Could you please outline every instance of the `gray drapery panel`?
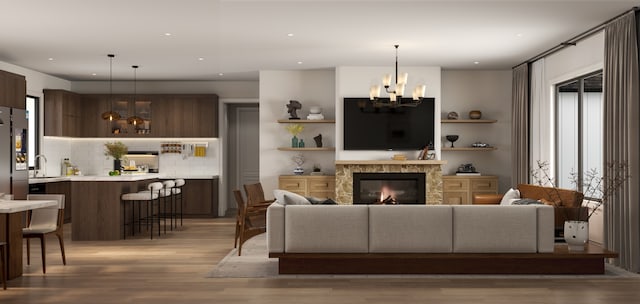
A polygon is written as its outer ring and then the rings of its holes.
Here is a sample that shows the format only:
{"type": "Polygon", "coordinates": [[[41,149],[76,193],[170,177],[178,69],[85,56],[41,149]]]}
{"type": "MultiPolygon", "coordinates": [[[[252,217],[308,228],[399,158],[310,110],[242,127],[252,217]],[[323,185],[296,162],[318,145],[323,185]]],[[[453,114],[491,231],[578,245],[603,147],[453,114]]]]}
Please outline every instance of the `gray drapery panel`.
{"type": "MultiPolygon", "coordinates": [[[[630,12],[620,18],[609,23],[605,28],[604,89],[604,143],[603,156],[605,164],[615,162],[628,162],[631,177],[624,186],[611,197],[610,203],[605,206],[606,247],[619,253],[619,259],[613,260],[614,264],[633,272],[640,272],[640,173],[640,152],[639,148],[640,138],[640,119],[638,61],[635,12],[630,12]]],[[[605,175],[612,173],[604,171],[605,175]]]]}
{"type": "Polygon", "coordinates": [[[527,183],[529,175],[529,68],[527,62],[518,66],[513,69],[512,94],[512,132],[511,136],[512,148],[512,187],[520,183],[527,183]]]}

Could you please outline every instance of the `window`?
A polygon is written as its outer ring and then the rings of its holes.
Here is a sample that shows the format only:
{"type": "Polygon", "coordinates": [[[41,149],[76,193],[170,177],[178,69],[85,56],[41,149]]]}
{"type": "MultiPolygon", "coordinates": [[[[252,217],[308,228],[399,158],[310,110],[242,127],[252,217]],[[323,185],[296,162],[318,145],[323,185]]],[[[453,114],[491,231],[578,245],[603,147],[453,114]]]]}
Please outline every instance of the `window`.
{"type": "MultiPolygon", "coordinates": [[[[569,81],[556,86],[556,157],[557,161],[556,170],[556,183],[558,187],[571,189],[577,186],[571,182],[577,178],[580,182],[585,171],[592,169],[602,172],[603,128],[603,106],[602,83],[602,70],[569,81]],[[574,179],[571,174],[576,174],[574,179]]],[[[583,190],[578,187],[579,192],[583,190]]]]}
{"type": "Polygon", "coordinates": [[[31,96],[27,96],[26,101],[26,108],[28,120],[28,141],[27,145],[28,149],[28,165],[30,169],[34,169],[35,165],[35,156],[39,154],[39,99],[36,97],[31,96]]]}

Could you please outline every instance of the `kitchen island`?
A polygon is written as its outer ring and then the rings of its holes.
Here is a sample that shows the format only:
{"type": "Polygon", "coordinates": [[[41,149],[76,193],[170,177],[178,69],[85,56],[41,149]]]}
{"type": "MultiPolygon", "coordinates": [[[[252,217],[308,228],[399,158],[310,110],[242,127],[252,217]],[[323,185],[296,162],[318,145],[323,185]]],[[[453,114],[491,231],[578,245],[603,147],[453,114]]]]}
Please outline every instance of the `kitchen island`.
{"type": "MultiPolygon", "coordinates": [[[[183,195],[184,205],[183,214],[185,218],[204,217],[213,218],[218,216],[218,175],[182,175],[176,176],[164,174],[152,173],[142,174],[136,173],[117,176],[69,176],[38,178],[30,178],[30,191],[33,185],[36,190],[39,186],[41,192],[31,192],[35,193],[66,194],[65,215],[65,222],[73,222],[71,231],[72,241],[103,240],[113,240],[122,239],[124,234],[123,221],[123,207],[120,201],[120,194],[142,190],[146,190],[146,185],[152,182],[178,178],[184,178],[186,183],[183,189],[183,195]]],[[[127,204],[127,217],[131,215],[131,204],[127,204]]],[[[127,236],[131,231],[131,226],[127,226],[127,236]]]]}
{"type": "Polygon", "coordinates": [[[73,241],[115,240],[123,238],[123,207],[120,201],[121,194],[146,190],[146,185],[161,178],[161,174],[130,174],[132,175],[109,176],[77,176],[30,179],[29,184],[42,183],[68,182],[69,195],[72,199],[75,208],[71,208],[71,216],[73,224],[71,231],[73,241]]]}

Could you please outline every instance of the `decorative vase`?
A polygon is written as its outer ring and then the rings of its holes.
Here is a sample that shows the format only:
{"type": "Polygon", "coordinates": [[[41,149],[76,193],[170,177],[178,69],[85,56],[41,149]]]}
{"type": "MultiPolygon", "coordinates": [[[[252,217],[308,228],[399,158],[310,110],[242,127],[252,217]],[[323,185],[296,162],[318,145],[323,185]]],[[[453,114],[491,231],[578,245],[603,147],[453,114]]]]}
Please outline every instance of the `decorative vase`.
{"type": "Polygon", "coordinates": [[[305,144],[303,139],[300,139],[298,145],[298,147],[303,148],[305,147],[305,144]]]}
{"type": "Polygon", "coordinates": [[[291,147],[293,148],[297,148],[299,144],[298,142],[298,138],[294,135],[292,139],[291,140],[291,147]]]}
{"type": "Polygon", "coordinates": [[[114,159],[113,164],[113,170],[116,171],[120,171],[121,169],[121,160],[119,159],[114,159]]]}
{"type": "Polygon", "coordinates": [[[293,171],[294,174],[297,175],[302,175],[304,174],[304,170],[303,168],[298,166],[299,167],[296,167],[293,171]]]}
{"type": "Polygon", "coordinates": [[[482,115],[481,111],[477,110],[473,110],[469,112],[469,118],[472,119],[480,119],[482,115]]]}
{"type": "Polygon", "coordinates": [[[567,244],[570,251],[584,251],[586,243],[588,242],[589,234],[589,226],[587,221],[565,221],[564,226],[564,238],[567,244]]]}

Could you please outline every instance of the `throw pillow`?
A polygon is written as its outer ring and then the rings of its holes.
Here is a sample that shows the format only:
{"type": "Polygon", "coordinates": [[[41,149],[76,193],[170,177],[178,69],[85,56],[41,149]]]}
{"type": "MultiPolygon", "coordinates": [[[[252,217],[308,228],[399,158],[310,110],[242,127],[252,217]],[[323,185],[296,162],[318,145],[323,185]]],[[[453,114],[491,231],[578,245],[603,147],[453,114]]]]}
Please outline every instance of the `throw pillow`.
{"type": "Polygon", "coordinates": [[[311,204],[305,197],[295,193],[286,190],[274,189],[273,193],[277,203],[284,205],[309,205],[311,204]]]}
{"type": "Polygon", "coordinates": [[[511,203],[513,205],[539,205],[544,204],[538,200],[526,198],[524,199],[520,199],[516,200],[511,203]]]}
{"type": "Polygon", "coordinates": [[[520,199],[520,194],[519,190],[511,188],[511,189],[508,190],[503,197],[500,203],[500,205],[511,205],[512,201],[518,199],[520,199]]]}

